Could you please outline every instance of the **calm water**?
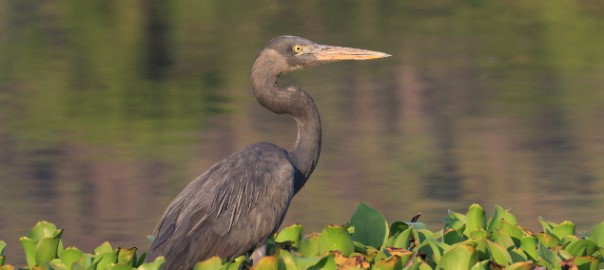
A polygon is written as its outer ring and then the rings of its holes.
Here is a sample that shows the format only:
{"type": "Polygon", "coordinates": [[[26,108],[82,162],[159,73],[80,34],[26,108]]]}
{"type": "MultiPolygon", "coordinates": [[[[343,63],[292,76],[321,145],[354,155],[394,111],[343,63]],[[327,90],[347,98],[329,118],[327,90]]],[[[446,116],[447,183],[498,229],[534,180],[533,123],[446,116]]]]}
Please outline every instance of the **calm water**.
{"type": "Polygon", "coordinates": [[[170,201],[189,181],[219,159],[247,145],[264,139],[288,148],[295,140],[295,124],[289,117],[274,115],[260,107],[249,93],[248,71],[258,49],[270,38],[283,34],[299,35],[321,43],[365,48],[388,52],[394,57],[373,61],[335,64],[284,76],[282,82],[299,84],[313,96],[322,114],[324,137],[322,156],[314,175],[291,206],[284,224],[302,223],[309,232],[330,224],[345,224],[360,200],[383,212],[389,220],[407,220],[417,213],[435,231],[449,208],[463,213],[470,203],[479,202],[491,213],[495,203],[511,209],[521,224],[538,231],[538,215],[555,222],[572,219],[580,232],[603,220],[604,184],[604,5],[598,1],[419,1],[298,1],[293,3],[266,1],[231,3],[227,1],[104,1],[100,3],[63,0],[45,1],[17,0],[0,3],[0,238],[8,242],[8,263],[24,263],[18,238],[39,220],[48,220],[65,229],[64,243],[90,251],[107,239],[115,246],[149,248],[146,238],[170,201]]]}

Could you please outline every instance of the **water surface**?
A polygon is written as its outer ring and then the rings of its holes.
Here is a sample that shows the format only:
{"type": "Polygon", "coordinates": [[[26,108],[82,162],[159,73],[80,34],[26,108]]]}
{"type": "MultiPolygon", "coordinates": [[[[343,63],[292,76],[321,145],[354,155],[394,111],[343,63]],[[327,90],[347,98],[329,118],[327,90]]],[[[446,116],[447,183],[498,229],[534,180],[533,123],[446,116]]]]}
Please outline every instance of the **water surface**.
{"type": "Polygon", "coordinates": [[[224,1],[105,1],[101,3],[61,0],[43,2],[20,0],[0,3],[0,172],[0,238],[9,243],[8,262],[21,265],[24,261],[18,238],[39,220],[48,220],[65,229],[64,243],[89,251],[108,239],[114,246],[148,248],[147,236],[173,197],[193,178],[226,155],[256,141],[270,141],[287,148],[293,144],[296,133],[294,121],[261,108],[250,94],[247,72],[257,52],[269,38],[283,34],[299,35],[321,43],[373,49],[393,54],[391,58],[364,62],[340,63],[283,76],[282,83],[296,83],[309,92],[318,104],[324,126],[323,152],[315,173],[292,204],[284,224],[302,223],[309,232],[330,224],[345,224],[361,200],[385,214],[390,221],[409,219],[418,212],[432,230],[438,230],[447,209],[463,212],[470,203],[479,202],[491,213],[495,203],[511,209],[521,224],[538,231],[538,215],[557,223],[570,218],[581,232],[603,220],[604,190],[604,40],[604,6],[598,1],[511,1],[501,2],[469,1],[373,1],[349,2],[321,1],[228,3],[224,1]]]}

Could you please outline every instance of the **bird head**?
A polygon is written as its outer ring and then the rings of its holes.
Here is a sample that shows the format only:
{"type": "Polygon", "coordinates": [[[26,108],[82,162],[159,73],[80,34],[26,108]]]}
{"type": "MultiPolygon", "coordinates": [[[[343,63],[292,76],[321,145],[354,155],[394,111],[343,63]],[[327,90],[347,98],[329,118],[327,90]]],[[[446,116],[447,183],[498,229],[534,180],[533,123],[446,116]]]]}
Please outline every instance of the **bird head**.
{"type": "Polygon", "coordinates": [[[318,44],[304,38],[293,36],[279,36],[269,41],[259,53],[253,67],[261,66],[265,70],[271,70],[271,73],[280,74],[290,71],[313,67],[323,64],[328,63],[345,60],[364,60],[388,57],[391,55],[385,53],[362,49],[344,47],[318,44]]]}

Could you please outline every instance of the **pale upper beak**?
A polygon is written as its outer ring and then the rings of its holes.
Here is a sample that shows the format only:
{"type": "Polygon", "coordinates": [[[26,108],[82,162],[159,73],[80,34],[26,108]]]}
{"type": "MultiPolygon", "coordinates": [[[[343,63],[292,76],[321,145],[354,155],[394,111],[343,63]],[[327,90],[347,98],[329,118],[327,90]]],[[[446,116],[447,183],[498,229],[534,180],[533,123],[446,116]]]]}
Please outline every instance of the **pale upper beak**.
{"type": "Polygon", "coordinates": [[[391,55],[381,52],[362,49],[326,45],[322,45],[312,52],[318,61],[328,61],[351,60],[365,60],[381,58],[390,57],[391,55]]]}

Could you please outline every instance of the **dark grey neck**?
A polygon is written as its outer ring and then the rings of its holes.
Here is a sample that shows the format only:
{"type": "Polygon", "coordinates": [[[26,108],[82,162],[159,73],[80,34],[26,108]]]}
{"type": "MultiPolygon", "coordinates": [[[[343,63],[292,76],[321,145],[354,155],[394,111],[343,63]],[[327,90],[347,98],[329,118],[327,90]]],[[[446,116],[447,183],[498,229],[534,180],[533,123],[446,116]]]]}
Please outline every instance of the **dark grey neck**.
{"type": "Polygon", "coordinates": [[[270,74],[261,69],[256,70],[256,65],[253,65],[251,75],[251,82],[253,91],[259,103],[269,110],[275,113],[281,114],[285,113],[293,116],[297,122],[298,130],[297,138],[295,144],[288,152],[293,164],[299,171],[304,176],[304,180],[296,179],[302,183],[296,183],[296,191],[299,190],[312,173],[319,159],[321,144],[321,127],[319,113],[312,98],[304,91],[294,86],[284,88],[280,88],[277,84],[278,74],[270,74]]]}

